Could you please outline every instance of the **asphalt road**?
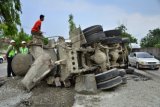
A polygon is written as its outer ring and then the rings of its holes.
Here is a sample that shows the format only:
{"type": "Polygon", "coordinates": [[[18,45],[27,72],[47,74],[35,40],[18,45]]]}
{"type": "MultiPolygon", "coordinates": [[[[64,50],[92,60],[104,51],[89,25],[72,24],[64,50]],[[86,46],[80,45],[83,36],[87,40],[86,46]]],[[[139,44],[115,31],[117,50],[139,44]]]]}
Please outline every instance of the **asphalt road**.
{"type": "Polygon", "coordinates": [[[160,69],[156,70],[151,70],[143,69],[143,71],[148,73],[157,77],[160,77],[160,69]]]}
{"type": "Polygon", "coordinates": [[[7,75],[7,63],[4,63],[0,64],[0,77],[8,76],[7,75]]]}
{"type": "Polygon", "coordinates": [[[134,69],[136,69],[134,70],[144,73],[142,72],[149,74],[154,80],[154,78],[157,79],[155,78],[160,79],[160,69],[156,70],[148,69],[141,69],[139,70],[134,67],[130,67],[134,69]]]}

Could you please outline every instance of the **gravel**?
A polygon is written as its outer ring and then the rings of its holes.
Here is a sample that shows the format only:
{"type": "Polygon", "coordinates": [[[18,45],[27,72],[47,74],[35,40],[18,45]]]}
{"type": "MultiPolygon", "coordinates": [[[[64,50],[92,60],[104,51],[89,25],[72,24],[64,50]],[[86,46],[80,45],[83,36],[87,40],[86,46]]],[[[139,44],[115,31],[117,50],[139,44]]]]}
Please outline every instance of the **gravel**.
{"type": "Polygon", "coordinates": [[[139,78],[139,81],[135,81],[133,77],[132,80],[129,75],[126,77],[129,77],[128,83],[120,86],[116,88],[106,91],[102,91],[95,95],[90,96],[86,95],[82,95],[78,94],[75,95],[75,99],[76,99],[74,104],[73,107],[160,107],[160,86],[159,82],[155,82],[154,80],[150,80],[144,81],[143,79],[139,78]]]}
{"type": "Polygon", "coordinates": [[[69,88],[61,88],[51,87],[45,84],[47,83],[43,82],[42,82],[30,92],[27,92],[27,90],[25,90],[21,83],[21,79],[23,78],[15,77],[17,78],[5,78],[6,82],[3,86],[0,87],[0,107],[70,107],[73,105],[74,101],[74,96],[75,92],[73,87],[69,88]]]}
{"type": "Polygon", "coordinates": [[[44,81],[42,82],[30,92],[27,92],[21,84],[21,79],[23,79],[19,77],[13,78],[1,78],[0,80],[4,80],[5,84],[1,86],[0,87],[0,107],[73,107],[125,107],[160,107],[160,79],[155,81],[154,78],[152,79],[147,78],[143,76],[131,75],[126,75],[127,79],[128,82],[113,89],[104,91],[98,91],[98,93],[94,95],[84,95],[75,93],[74,88],[75,87],[67,88],[61,88],[51,87],[47,85],[44,81]]]}

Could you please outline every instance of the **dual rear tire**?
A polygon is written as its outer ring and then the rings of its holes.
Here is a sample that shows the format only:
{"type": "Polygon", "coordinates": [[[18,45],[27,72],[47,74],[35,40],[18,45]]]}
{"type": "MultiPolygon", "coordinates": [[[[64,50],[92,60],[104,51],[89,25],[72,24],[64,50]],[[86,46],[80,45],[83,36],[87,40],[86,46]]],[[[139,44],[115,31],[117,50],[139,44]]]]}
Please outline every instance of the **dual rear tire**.
{"type": "Polygon", "coordinates": [[[126,74],[123,70],[122,72],[123,68],[122,70],[119,70],[116,68],[109,70],[102,73],[98,74],[95,76],[97,84],[97,88],[103,90],[110,89],[116,87],[121,84],[124,83],[126,83],[126,78],[123,76],[126,74]]]}

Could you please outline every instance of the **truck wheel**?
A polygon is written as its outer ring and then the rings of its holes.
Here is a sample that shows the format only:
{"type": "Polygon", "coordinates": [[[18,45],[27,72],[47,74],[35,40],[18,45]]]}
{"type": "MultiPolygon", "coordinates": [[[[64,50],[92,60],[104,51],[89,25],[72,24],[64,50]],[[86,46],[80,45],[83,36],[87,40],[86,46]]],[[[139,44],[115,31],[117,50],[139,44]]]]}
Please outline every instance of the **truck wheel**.
{"type": "Polygon", "coordinates": [[[131,41],[127,38],[122,38],[122,43],[129,43],[131,41]]]}
{"type": "Polygon", "coordinates": [[[101,31],[102,32],[95,33],[91,35],[86,35],[85,37],[88,44],[93,44],[91,43],[97,42],[101,40],[101,38],[104,38],[105,36],[105,34],[101,31]]]}
{"type": "Polygon", "coordinates": [[[106,37],[107,37],[120,36],[121,35],[121,31],[119,30],[106,30],[108,31],[104,31],[106,37]]]}
{"type": "Polygon", "coordinates": [[[126,74],[125,69],[121,69],[117,70],[119,71],[119,76],[124,77],[126,74]]]}
{"type": "Polygon", "coordinates": [[[90,27],[89,27],[83,30],[84,35],[86,36],[91,35],[95,33],[97,33],[103,31],[103,29],[101,25],[95,25],[90,27]]]}
{"type": "Polygon", "coordinates": [[[134,73],[134,69],[129,68],[127,69],[126,70],[126,74],[133,74],[134,73]]]}
{"type": "Polygon", "coordinates": [[[111,79],[107,81],[101,82],[97,84],[97,88],[103,90],[109,89],[117,86],[122,83],[122,77],[118,76],[118,77],[111,79]]]}
{"type": "Polygon", "coordinates": [[[105,38],[101,40],[101,43],[104,45],[118,43],[122,43],[122,38],[118,37],[107,37],[109,38],[105,38]]]}
{"type": "Polygon", "coordinates": [[[109,70],[99,74],[95,75],[96,81],[98,83],[111,79],[118,76],[119,75],[119,71],[115,68],[110,70],[109,70]]]}

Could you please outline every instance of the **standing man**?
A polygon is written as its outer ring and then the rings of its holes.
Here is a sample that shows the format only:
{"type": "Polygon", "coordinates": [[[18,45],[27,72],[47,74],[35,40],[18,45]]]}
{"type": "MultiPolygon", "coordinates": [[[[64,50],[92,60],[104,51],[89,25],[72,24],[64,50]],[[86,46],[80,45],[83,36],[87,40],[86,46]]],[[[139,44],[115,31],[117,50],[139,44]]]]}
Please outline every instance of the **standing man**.
{"type": "Polygon", "coordinates": [[[35,23],[31,31],[31,34],[34,35],[41,36],[42,35],[41,28],[41,24],[43,20],[44,22],[44,15],[40,15],[40,19],[37,21],[35,23]]]}
{"type": "Polygon", "coordinates": [[[6,55],[8,64],[7,67],[7,77],[11,77],[11,75],[12,73],[12,76],[16,76],[12,69],[12,66],[11,65],[13,57],[15,56],[17,52],[15,48],[15,44],[16,45],[14,40],[11,40],[10,42],[10,46],[8,48],[6,55]]]}
{"type": "Polygon", "coordinates": [[[22,41],[21,43],[22,45],[19,49],[19,50],[21,54],[28,54],[29,53],[28,48],[26,44],[26,41],[22,41]]]}

